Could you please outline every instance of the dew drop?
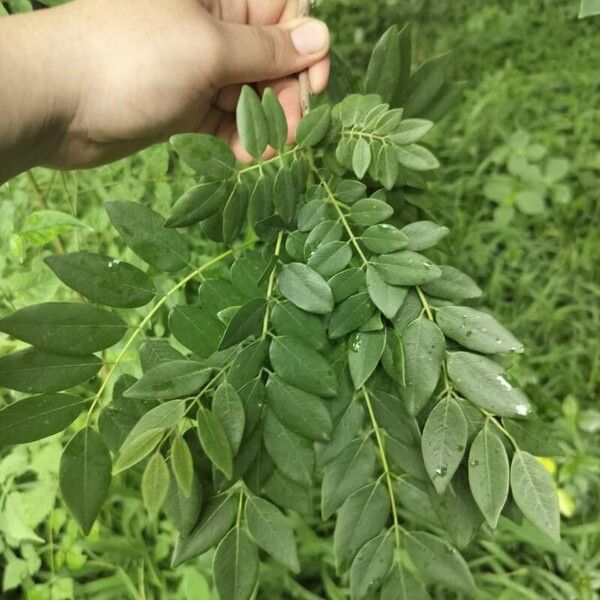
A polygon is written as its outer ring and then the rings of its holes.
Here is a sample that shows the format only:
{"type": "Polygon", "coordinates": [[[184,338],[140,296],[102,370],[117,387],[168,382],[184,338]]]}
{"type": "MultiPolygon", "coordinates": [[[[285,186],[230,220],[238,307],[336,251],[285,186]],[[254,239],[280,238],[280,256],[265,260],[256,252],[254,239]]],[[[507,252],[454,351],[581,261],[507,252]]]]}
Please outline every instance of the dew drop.
{"type": "Polygon", "coordinates": [[[502,375],[498,375],[497,374],[496,379],[504,389],[508,390],[512,390],[512,386],[502,375]]]}
{"type": "Polygon", "coordinates": [[[436,477],[443,477],[446,475],[447,471],[447,467],[444,465],[445,466],[438,467],[434,472],[436,477]]]}

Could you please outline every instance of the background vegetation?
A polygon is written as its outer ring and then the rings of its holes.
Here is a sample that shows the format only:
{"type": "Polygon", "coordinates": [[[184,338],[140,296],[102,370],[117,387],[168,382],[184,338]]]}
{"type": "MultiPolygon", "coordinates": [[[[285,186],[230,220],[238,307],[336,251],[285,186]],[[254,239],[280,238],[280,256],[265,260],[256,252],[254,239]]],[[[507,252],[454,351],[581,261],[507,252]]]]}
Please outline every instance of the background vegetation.
{"type": "MultiPolygon", "coordinates": [[[[561,492],[564,526],[561,544],[549,543],[530,527],[505,521],[466,553],[484,597],[506,599],[593,599],[600,594],[600,413],[596,405],[600,374],[598,283],[600,167],[600,139],[597,19],[578,21],[576,2],[491,0],[410,0],[404,1],[325,0],[318,9],[334,31],[336,50],[354,66],[364,66],[375,39],[392,23],[414,22],[418,59],[453,49],[456,72],[465,82],[464,96],[456,108],[429,136],[442,167],[422,209],[453,231],[444,249],[451,262],[485,286],[486,305],[525,343],[527,352],[517,358],[513,371],[552,428],[539,434],[560,442],[560,454],[545,461],[561,492]]],[[[197,600],[210,599],[210,555],[172,571],[168,564],[174,533],[168,522],[148,520],[136,484],[114,490],[98,524],[85,540],[56,497],[56,473],[62,440],[54,438],[31,446],[0,449],[0,566],[2,597],[58,600],[64,598],[181,598],[197,600]]],[[[92,171],[65,175],[37,169],[0,188],[0,317],[33,302],[71,297],[43,263],[42,258],[63,248],[110,252],[116,241],[102,206],[106,200],[135,200],[166,214],[173,200],[192,183],[163,145],[116,164],[92,171]]],[[[290,580],[275,565],[264,568],[262,598],[318,598],[312,592],[324,586],[326,598],[347,598],[337,581],[321,580],[321,562],[331,559],[329,543],[298,524],[302,562],[310,566],[301,582],[290,580]]],[[[195,250],[198,260],[216,254],[217,246],[198,237],[195,250]]],[[[0,336],[0,356],[12,350],[14,343],[0,336]]],[[[5,2],[10,9],[24,9],[27,3],[5,2]]],[[[136,265],[139,260],[129,252],[126,259],[136,265]]]]}

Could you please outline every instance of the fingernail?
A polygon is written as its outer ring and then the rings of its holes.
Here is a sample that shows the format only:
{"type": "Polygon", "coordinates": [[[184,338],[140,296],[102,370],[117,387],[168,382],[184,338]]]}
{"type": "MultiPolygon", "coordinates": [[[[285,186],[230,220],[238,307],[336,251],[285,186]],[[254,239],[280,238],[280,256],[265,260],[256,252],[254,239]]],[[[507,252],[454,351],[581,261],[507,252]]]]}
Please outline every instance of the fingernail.
{"type": "Polygon", "coordinates": [[[326,25],[321,21],[315,19],[309,19],[291,31],[291,37],[292,43],[298,53],[305,56],[315,54],[323,50],[329,44],[329,31],[326,25]]]}

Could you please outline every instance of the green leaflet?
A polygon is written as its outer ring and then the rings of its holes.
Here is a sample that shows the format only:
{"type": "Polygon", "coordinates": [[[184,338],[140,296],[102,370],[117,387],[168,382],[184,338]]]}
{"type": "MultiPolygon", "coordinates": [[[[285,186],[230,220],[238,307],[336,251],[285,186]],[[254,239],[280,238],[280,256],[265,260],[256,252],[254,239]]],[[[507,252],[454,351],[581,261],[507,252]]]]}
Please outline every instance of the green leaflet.
{"type": "Polygon", "coordinates": [[[427,485],[427,491],[434,511],[443,527],[449,533],[452,543],[459,549],[464,549],[469,547],[479,530],[484,518],[473,498],[470,489],[466,469],[459,469],[444,494],[439,495],[432,485],[427,485]]]}
{"type": "Polygon", "coordinates": [[[323,356],[301,341],[288,335],[274,337],[270,347],[270,359],[275,372],[286,382],[307,392],[326,397],[336,396],[337,388],[337,383],[334,371],[323,356]]]}
{"type": "Polygon", "coordinates": [[[291,524],[283,514],[272,503],[255,496],[251,496],[246,500],[245,511],[245,518],[250,534],[257,543],[274,558],[295,573],[300,571],[294,534],[291,524]]]}
{"type": "Polygon", "coordinates": [[[158,451],[150,459],[146,465],[143,473],[141,485],[142,498],[145,506],[150,514],[156,515],[164,503],[168,493],[170,477],[169,471],[165,460],[158,451]]]}
{"type": "Polygon", "coordinates": [[[560,541],[560,518],[558,498],[551,476],[534,456],[524,451],[517,450],[513,457],[510,470],[510,485],[513,497],[518,506],[525,516],[555,541],[560,541]]]}
{"type": "Polygon", "coordinates": [[[137,464],[152,452],[163,438],[164,432],[161,428],[151,428],[133,437],[127,438],[121,447],[118,457],[113,469],[113,474],[117,474],[137,464]]]}
{"type": "Polygon", "coordinates": [[[329,337],[332,339],[337,339],[357,329],[366,323],[374,314],[375,308],[369,297],[369,293],[360,293],[349,297],[336,306],[329,321],[329,337]]]}
{"type": "Polygon", "coordinates": [[[445,335],[467,348],[481,353],[492,354],[508,352],[514,352],[519,353],[523,352],[523,346],[511,333],[491,316],[487,314],[468,307],[454,306],[440,307],[436,312],[436,322],[445,335]]]}
{"type": "Polygon", "coordinates": [[[184,163],[193,169],[199,174],[211,179],[218,181],[228,178],[234,174],[235,162],[235,157],[227,144],[220,139],[210,135],[202,134],[187,133],[173,136],[169,140],[171,145],[184,163]]]}
{"type": "Polygon", "coordinates": [[[424,256],[412,251],[401,251],[391,254],[385,254],[377,257],[372,261],[375,267],[385,281],[393,285],[406,286],[412,286],[424,284],[439,278],[441,274],[439,267],[435,265],[424,256]]]}
{"type": "Polygon", "coordinates": [[[475,405],[496,415],[506,417],[526,417],[532,410],[529,400],[521,390],[513,386],[506,378],[506,374],[503,368],[491,360],[478,355],[466,352],[450,352],[447,358],[448,375],[460,393],[475,405]]]}
{"type": "Polygon", "coordinates": [[[389,498],[384,485],[380,483],[374,483],[356,491],[345,500],[338,513],[333,539],[335,557],[338,564],[345,567],[352,561],[359,550],[364,544],[378,534],[386,523],[390,510],[389,498]]]}
{"type": "Polygon", "coordinates": [[[162,363],[146,372],[139,381],[135,383],[124,393],[125,397],[139,399],[169,400],[180,397],[196,394],[209,379],[211,370],[203,367],[201,363],[188,360],[178,360],[162,363]]]}
{"type": "Polygon", "coordinates": [[[258,298],[249,301],[240,307],[235,313],[233,317],[227,326],[219,345],[220,350],[228,348],[241,342],[251,336],[260,336],[267,308],[266,300],[258,298]]]}
{"type": "Polygon", "coordinates": [[[425,532],[411,532],[405,535],[405,547],[412,561],[425,579],[429,582],[436,583],[449,587],[472,596],[476,590],[475,584],[465,561],[458,551],[441,538],[425,532]]]}
{"type": "Polygon", "coordinates": [[[268,453],[275,464],[286,476],[303,485],[310,486],[313,481],[315,461],[315,456],[312,442],[297,435],[288,429],[281,423],[272,410],[267,410],[265,415],[264,422],[263,440],[268,453]]]}
{"type": "Polygon", "coordinates": [[[237,183],[232,189],[223,209],[222,226],[222,237],[224,242],[230,244],[241,234],[246,219],[246,215],[248,204],[248,192],[243,184],[237,183]]]}
{"type": "Polygon", "coordinates": [[[118,458],[114,467],[115,473],[125,470],[136,464],[149,454],[161,440],[166,430],[175,427],[183,418],[185,414],[185,400],[173,400],[159,405],[144,413],[127,435],[120,449],[118,458]]]}
{"type": "MultiPolygon", "coordinates": [[[[186,496],[176,480],[171,477],[168,491],[164,505],[164,509],[167,516],[173,523],[182,536],[189,535],[198,521],[202,505],[202,489],[198,478],[194,475],[192,484],[190,488],[190,493],[186,496]]],[[[179,539],[175,546],[179,546],[179,539]]]]}
{"type": "Polygon", "coordinates": [[[229,479],[232,477],[232,453],[231,446],[224,428],[217,416],[206,408],[202,407],[198,411],[196,420],[200,442],[204,451],[212,463],[229,479]]]}
{"type": "Polygon", "coordinates": [[[365,272],[360,268],[354,267],[341,271],[329,279],[328,283],[332,291],[334,302],[337,303],[359,292],[365,284],[365,272]]]}
{"type": "Polygon", "coordinates": [[[101,368],[102,362],[95,356],[64,356],[45,352],[32,348],[13,353],[0,358],[0,387],[28,393],[52,393],[68,389],[92,379],[101,368]]]}
{"type": "Polygon", "coordinates": [[[213,570],[215,585],[220,597],[224,599],[247,600],[252,596],[258,578],[259,564],[258,549],[242,528],[236,526],[225,536],[217,548],[213,561],[213,570]]]}
{"type": "Polygon", "coordinates": [[[412,144],[418,141],[427,134],[434,124],[430,121],[423,119],[404,119],[394,131],[394,133],[391,137],[394,142],[399,145],[403,145],[412,144]]]}
{"type": "Polygon", "coordinates": [[[591,16],[595,16],[600,14],[600,6],[596,0],[581,0],[579,12],[579,18],[586,18],[591,16]]]}
{"type": "Polygon", "coordinates": [[[166,227],[182,227],[191,225],[208,218],[215,214],[222,206],[231,193],[231,189],[226,185],[221,182],[204,182],[186,191],[177,201],[173,206],[171,215],[166,222],[166,227]]]}
{"type": "Polygon", "coordinates": [[[378,309],[389,319],[393,319],[397,313],[405,299],[408,292],[406,288],[391,285],[385,282],[374,266],[368,265],[366,273],[367,290],[371,299],[378,309]]]}
{"type": "Polygon", "coordinates": [[[321,274],[308,266],[300,263],[291,263],[283,266],[278,278],[278,287],[281,294],[300,308],[309,312],[320,314],[328,314],[333,309],[333,296],[329,286],[321,274]]]}
{"type": "Polygon", "coordinates": [[[384,201],[374,198],[366,198],[357,202],[350,207],[350,217],[354,223],[360,226],[373,226],[389,218],[394,213],[393,208],[384,201]]]}
{"type": "Polygon", "coordinates": [[[269,128],[265,112],[255,91],[250,86],[244,85],[242,89],[236,112],[236,122],[241,142],[244,147],[253,158],[258,159],[262,154],[266,148],[269,141],[269,128]]]}
{"type": "Polygon", "coordinates": [[[225,535],[234,523],[238,501],[233,495],[223,494],[210,498],[202,510],[199,521],[188,535],[182,535],[176,542],[172,558],[171,566],[174,568],[193,558],[202,554],[218,543],[225,535]]]}
{"type": "Polygon", "coordinates": [[[343,225],[337,221],[331,220],[325,220],[319,224],[311,231],[306,239],[303,256],[307,259],[320,247],[333,241],[340,241],[343,236],[343,225]]]}
{"type": "Polygon", "coordinates": [[[380,587],[392,564],[394,549],[393,532],[389,531],[385,534],[379,535],[366,543],[358,552],[352,563],[350,571],[350,585],[352,598],[359,600],[366,598],[380,587]]]}
{"type": "Polygon", "coordinates": [[[361,239],[368,249],[378,254],[393,252],[405,248],[408,243],[408,239],[403,232],[392,225],[385,223],[380,223],[369,227],[361,234],[361,239]]]}
{"type": "Polygon", "coordinates": [[[155,296],[155,290],[151,280],[144,272],[130,264],[109,256],[87,252],[77,252],[73,253],[50,256],[43,259],[61,281],[93,302],[115,307],[130,308],[143,306],[150,302],[155,296]]]}
{"type": "Polygon", "coordinates": [[[384,328],[382,331],[366,333],[359,332],[350,337],[348,343],[348,360],[350,372],[355,389],[360,389],[366,382],[375,370],[383,353],[386,340],[386,331],[384,328]]]}
{"type": "Polygon", "coordinates": [[[298,193],[294,179],[291,170],[286,167],[282,167],[276,174],[273,190],[273,199],[275,210],[285,224],[290,225],[293,223],[296,212],[298,197],[298,193]]]}
{"type": "Polygon", "coordinates": [[[352,168],[357,177],[361,179],[364,177],[371,163],[372,158],[370,145],[365,138],[359,137],[354,147],[352,154],[352,168]]]}
{"type": "Polygon", "coordinates": [[[428,60],[421,64],[411,75],[407,90],[407,102],[404,104],[405,108],[406,116],[422,116],[427,110],[443,87],[446,81],[450,60],[450,54],[447,53],[428,60]]]}
{"type": "Polygon", "coordinates": [[[276,333],[281,336],[286,335],[294,337],[312,346],[317,350],[321,351],[327,346],[327,338],[324,325],[320,317],[309,313],[296,307],[291,301],[287,300],[276,304],[271,313],[271,322],[276,333]]]}
{"type": "Polygon", "coordinates": [[[356,402],[351,402],[340,416],[332,435],[330,443],[323,447],[320,451],[317,458],[319,466],[326,465],[338,456],[346,448],[354,441],[364,421],[364,410],[361,403],[356,402]]]}
{"type": "Polygon", "coordinates": [[[365,87],[367,93],[375,93],[379,95],[384,102],[390,102],[394,95],[399,84],[399,76],[401,60],[397,26],[391,26],[378,41],[373,50],[366,74],[365,87]]]}
{"type": "Polygon", "coordinates": [[[139,348],[140,364],[144,373],[164,363],[173,361],[184,360],[184,356],[170,345],[168,340],[156,339],[147,339],[142,342],[139,348]]]}
{"type": "Polygon", "coordinates": [[[496,528],[499,516],[508,496],[509,486],[509,464],[505,446],[496,434],[492,432],[490,426],[486,426],[476,437],[471,447],[468,464],[469,483],[474,499],[491,528],[496,528]]]}
{"type": "Polygon", "coordinates": [[[288,132],[287,123],[284,112],[276,96],[271,88],[267,88],[263,93],[262,102],[262,106],[267,120],[269,145],[275,149],[281,151],[287,140],[288,132]]]}
{"type": "Polygon", "coordinates": [[[310,257],[307,263],[310,268],[315,270],[325,278],[329,278],[344,269],[348,264],[352,257],[352,251],[347,242],[337,241],[332,241],[318,248],[310,257]]]}
{"type": "Polygon", "coordinates": [[[400,164],[410,169],[417,171],[426,171],[435,169],[439,167],[439,162],[429,150],[422,146],[416,144],[412,144],[407,146],[397,147],[396,152],[397,157],[400,164]]]}
{"type": "Polygon", "coordinates": [[[7,405],[0,410],[0,446],[27,443],[41,439],[60,432],[67,428],[79,415],[88,401],[69,394],[45,394],[26,398],[7,405]]]}
{"type": "Polygon", "coordinates": [[[124,335],[127,329],[126,324],[117,316],[103,309],[86,304],[53,302],[28,306],[0,320],[0,330],[16,338],[31,344],[42,350],[59,354],[85,356],[115,345],[124,335]]]}
{"type": "Polygon", "coordinates": [[[171,466],[177,485],[185,497],[187,498],[191,497],[194,480],[194,470],[193,459],[189,447],[182,435],[177,435],[175,438],[171,447],[171,466]]]}
{"type": "Polygon", "coordinates": [[[357,439],[351,443],[337,456],[329,462],[324,472],[321,494],[321,512],[323,520],[331,517],[349,495],[368,483],[372,475],[375,465],[375,455],[372,447],[365,440],[357,439]]]}
{"type": "Polygon", "coordinates": [[[263,486],[264,493],[275,503],[284,508],[296,511],[305,515],[311,514],[312,510],[312,501],[310,495],[310,489],[284,476],[279,470],[275,470],[263,486]]]}
{"type": "Polygon", "coordinates": [[[306,392],[293,386],[289,385],[276,375],[271,375],[266,386],[269,406],[283,426],[298,435],[307,439],[318,441],[329,441],[332,429],[332,424],[330,414],[320,397],[306,392]]]}
{"type": "Polygon", "coordinates": [[[352,179],[343,179],[335,186],[334,191],[335,197],[340,201],[346,204],[352,204],[363,198],[367,195],[367,188],[365,184],[359,181],[352,179]]]}
{"type": "Polygon", "coordinates": [[[169,324],[173,335],[179,342],[199,356],[207,357],[217,350],[219,341],[225,330],[225,326],[201,307],[193,306],[176,306],[169,315],[169,324]]]}
{"type": "Polygon", "coordinates": [[[445,342],[442,332],[435,324],[423,316],[409,323],[402,334],[402,341],[404,356],[404,376],[405,384],[401,389],[402,396],[407,404],[411,413],[416,415],[424,406],[433,394],[440,376],[445,350],[445,342]]]}
{"type": "Polygon", "coordinates": [[[132,251],[149,264],[161,271],[170,272],[180,270],[189,263],[189,249],[183,237],[177,232],[169,230],[164,227],[165,221],[161,215],[141,205],[130,202],[107,202],[105,206],[111,221],[127,245],[132,251]]]}
{"type": "Polygon", "coordinates": [[[428,474],[438,493],[443,494],[457,469],[465,452],[467,441],[467,422],[458,404],[452,398],[448,397],[439,402],[430,413],[423,429],[422,444],[422,449],[425,466],[428,474]]]}
{"type": "Polygon", "coordinates": [[[97,432],[89,427],[85,427],[74,436],[65,448],[61,458],[59,472],[59,483],[62,496],[69,509],[80,525],[85,535],[89,533],[107,495],[111,480],[111,459],[110,454],[97,432]]]}
{"type": "Polygon", "coordinates": [[[242,439],[245,427],[245,417],[244,406],[241,398],[237,391],[231,384],[224,382],[219,385],[215,392],[213,399],[212,408],[213,412],[222,425],[231,446],[233,456],[237,455],[242,439]]]}
{"type": "Polygon", "coordinates": [[[380,596],[381,600],[429,600],[430,597],[426,590],[425,586],[403,565],[399,563],[393,566],[383,584],[380,596]]]}
{"type": "Polygon", "coordinates": [[[331,121],[331,112],[330,107],[326,105],[322,105],[308,113],[299,123],[296,134],[296,142],[300,145],[311,147],[317,145],[325,136],[329,129],[331,121]]]}
{"type": "Polygon", "coordinates": [[[200,286],[198,294],[203,308],[209,313],[211,317],[215,318],[219,312],[231,306],[238,306],[244,303],[243,296],[236,289],[231,282],[223,279],[205,279],[200,286]]]}
{"type": "Polygon", "coordinates": [[[407,250],[414,251],[421,251],[433,247],[442,239],[447,236],[450,230],[444,226],[440,226],[430,221],[418,221],[405,226],[401,231],[404,236],[408,239],[406,246],[407,250]]]}
{"type": "Polygon", "coordinates": [[[482,295],[482,291],[472,279],[457,269],[447,265],[440,265],[441,274],[440,278],[423,285],[422,290],[428,295],[440,298],[459,301],[465,299],[478,298],[482,295]]]}

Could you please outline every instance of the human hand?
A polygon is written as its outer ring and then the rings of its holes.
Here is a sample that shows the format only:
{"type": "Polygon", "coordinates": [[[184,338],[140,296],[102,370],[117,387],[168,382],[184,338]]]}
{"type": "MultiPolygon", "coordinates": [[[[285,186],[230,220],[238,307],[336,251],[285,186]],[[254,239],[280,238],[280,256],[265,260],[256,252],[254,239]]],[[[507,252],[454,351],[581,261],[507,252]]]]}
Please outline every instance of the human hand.
{"type": "Polygon", "coordinates": [[[312,90],[318,93],[326,86],[329,69],[328,57],[329,35],[325,24],[313,19],[296,19],[299,0],[120,0],[76,0],[60,7],[39,12],[27,18],[37,19],[29,29],[30,37],[38,39],[48,81],[43,84],[52,96],[53,122],[59,125],[53,140],[39,161],[48,166],[64,169],[89,167],[112,161],[180,132],[203,132],[217,135],[229,142],[240,160],[250,159],[239,143],[235,122],[235,108],[242,83],[257,83],[259,88],[272,87],[283,105],[292,138],[301,115],[299,85],[295,74],[307,69],[312,90]]]}

